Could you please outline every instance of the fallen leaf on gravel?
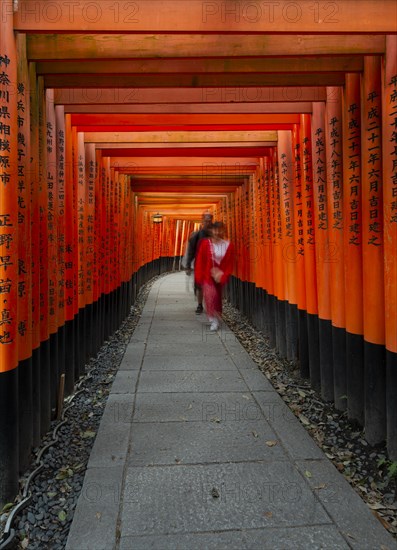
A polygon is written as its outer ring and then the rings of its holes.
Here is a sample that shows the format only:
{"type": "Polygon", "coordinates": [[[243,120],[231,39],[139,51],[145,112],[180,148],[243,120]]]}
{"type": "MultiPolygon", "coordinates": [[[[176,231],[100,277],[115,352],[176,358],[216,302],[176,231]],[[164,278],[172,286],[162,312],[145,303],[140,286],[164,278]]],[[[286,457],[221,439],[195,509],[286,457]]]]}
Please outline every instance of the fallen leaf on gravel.
{"type": "Polygon", "coordinates": [[[268,447],[272,447],[276,445],[277,445],[277,441],[275,440],[268,440],[267,442],[266,440],[266,444],[268,447]]]}
{"type": "Polygon", "coordinates": [[[193,406],[192,407],[192,403],[191,405],[190,403],[187,409],[187,410],[191,410],[193,406]]]}
{"type": "Polygon", "coordinates": [[[269,518],[270,518],[274,515],[273,514],[272,512],[266,512],[262,515],[269,518]]]}
{"type": "Polygon", "coordinates": [[[390,530],[391,528],[390,524],[378,513],[374,510],[372,510],[372,512],[375,516],[378,519],[385,529],[390,530]]]}
{"type": "Polygon", "coordinates": [[[242,397],[245,399],[249,400],[251,398],[248,396],[243,394],[242,397]]]}
{"type": "Polygon", "coordinates": [[[377,510],[386,509],[388,508],[379,503],[368,503],[368,506],[373,510],[377,510]]]}
{"type": "Polygon", "coordinates": [[[303,424],[308,425],[310,424],[310,422],[304,415],[300,414],[299,413],[299,418],[303,424]]]}
{"type": "Polygon", "coordinates": [[[356,540],[354,536],[349,533],[346,533],[348,537],[354,540],[356,540]]]}
{"type": "Polygon", "coordinates": [[[314,486],[314,489],[321,490],[319,489],[323,489],[327,487],[326,483],[324,483],[314,486]]]}
{"type": "Polygon", "coordinates": [[[211,423],[212,422],[220,423],[221,420],[217,417],[215,417],[211,419],[211,423]]]}
{"type": "Polygon", "coordinates": [[[92,438],[96,436],[96,433],[92,431],[88,431],[90,430],[83,432],[82,434],[82,438],[92,438]]]}
{"type": "Polygon", "coordinates": [[[29,543],[29,539],[30,538],[26,537],[22,540],[21,544],[21,548],[24,549],[28,548],[29,543]]]}
{"type": "Polygon", "coordinates": [[[258,433],[256,431],[252,431],[252,435],[256,438],[258,438],[258,433]]]}
{"type": "Polygon", "coordinates": [[[214,498],[219,498],[220,494],[218,490],[216,488],[212,488],[211,492],[211,496],[214,498]]]}
{"type": "Polygon", "coordinates": [[[305,474],[307,478],[311,478],[312,476],[311,472],[307,470],[306,469],[305,474]]]}
{"type": "Polygon", "coordinates": [[[6,512],[14,506],[14,503],[7,503],[7,505],[6,503],[0,512],[0,514],[2,514],[6,512]]]}
{"type": "Polygon", "coordinates": [[[65,521],[66,519],[66,512],[63,510],[62,510],[58,513],[58,517],[60,521],[65,521]]]}
{"type": "Polygon", "coordinates": [[[101,518],[102,514],[99,512],[96,513],[96,518],[99,519],[101,518]]]}

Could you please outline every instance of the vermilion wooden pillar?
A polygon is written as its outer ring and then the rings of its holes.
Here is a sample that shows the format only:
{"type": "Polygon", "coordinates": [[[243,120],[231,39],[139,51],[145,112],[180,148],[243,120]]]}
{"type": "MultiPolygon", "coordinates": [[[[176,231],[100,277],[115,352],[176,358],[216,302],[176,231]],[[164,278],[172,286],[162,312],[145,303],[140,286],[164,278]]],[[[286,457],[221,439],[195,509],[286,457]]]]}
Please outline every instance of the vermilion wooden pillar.
{"type": "Polygon", "coordinates": [[[282,226],[281,203],[281,194],[279,172],[279,167],[277,155],[277,148],[273,148],[274,183],[273,181],[275,192],[275,265],[277,276],[277,301],[276,318],[277,328],[276,333],[278,350],[283,357],[287,357],[286,330],[286,318],[287,298],[286,267],[283,256],[284,252],[284,243],[282,226]]]}
{"type": "Polygon", "coordinates": [[[343,140],[342,117],[342,90],[338,87],[327,87],[327,99],[325,107],[325,129],[327,188],[327,207],[323,216],[328,222],[328,233],[329,237],[328,248],[324,256],[328,258],[330,270],[330,291],[332,326],[332,350],[334,381],[334,399],[336,408],[340,410],[346,410],[347,406],[346,373],[346,333],[345,310],[345,283],[344,260],[344,228],[347,224],[343,214],[343,151],[342,144],[343,140]]]}
{"type": "Polygon", "coordinates": [[[26,35],[18,33],[17,38],[18,72],[17,97],[17,114],[18,128],[17,153],[18,173],[17,177],[18,191],[18,334],[18,356],[19,362],[18,377],[20,412],[19,425],[19,466],[20,472],[24,472],[28,466],[33,442],[33,422],[39,423],[39,419],[33,410],[32,346],[31,273],[32,262],[31,247],[31,187],[30,164],[31,160],[30,141],[30,115],[29,72],[26,57],[26,35]]]}
{"type": "Polygon", "coordinates": [[[376,444],[385,440],[386,431],[385,382],[386,375],[385,362],[385,329],[384,270],[383,229],[382,122],[381,58],[377,56],[365,56],[364,61],[364,70],[362,86],[362,242],[363,264],[363,310],[364,332],[364,387],[365,419],[365,436],[369,443],[376,444]]]}
{"type": "Polygon", "coordinates": [[[57,165],[56,136],[56,123],[54,101],[54,94],[53,90],[46,90],[46,166],[45,183],[47,191],[48,269],[48,321],[50,340],[50,372],[51,394],[51,408],[54,415],[57,407],[57,402],[59,385],[60,373],[63,369],[59,366],[64,357],[59,352],[58,313],[57,288],[59,283],[58,262],[58,186],[57,178],[58,174],[57,165]]]}
{"type": "Polygon", "coordinates": [[[292,133],[292,141],[294,168],[294,192],[293,196],[294,212],[294,222],[295,264],[296,284],[298,311],[298,355],[301,375],[306,378],[310,376],[309,365],[308,334],[307,327],[306,294],[305,271],[305,240],[304,229],[303,206],[303,189],[301,164],[302,150],[303,152],[300,136],[300,126],[295,124],[292,133]]]}
{"type": "Polygon", "coordinates": [[[74,383],[78,376],[76,362],[76,348],[78,344],[78,339],[76,335],[75,325],[74,296],[75,290],[74,273],[76,266],[74,234],[74,207],[73,158],[73,153],[71,117],[68,113],[65,116],[65,221],[64,248],[64,295],[65,319],[67,326],[67,330],[70,334],[69,340],[73,342],[73,353],[68,354],[66,367],[66,387],[70,389],[74,387],[74,383]]]}
{"type": "Polygon", "coordinates": [[[48,197],[47,174],[46,117],[46,109],[44,85],[43,77],[39,76],[37,88],[39,117],[38,122],[38,154],[39,214],[40,218],[39,227],[39,256],[40,264],[39,268],[40,276],[40,346],[41,350],[40,357],[40,372],[41,390],[40,399],[41,413],[42,435],[46,433],[49,427],[52,414],[51,407],[51,351],[49,325],[49,261],[48,238],[48,197]]]}
{"type": "Polygon", "coordinates": [[[292,138],[290,130],[278,131],[278,156],[280,188],[280,202],[281,218],[283,234],[283,261],[285,268],[286,294],[288,302],[286,310],[286,334],[287,356],[288,360],[297,360],[297,354],[298,312],[295,268],[296,260],[295,253],[294,232],[293,169],[292,146],[292,138]]]}
{"type": "Polygon", "coordinates": [[[326,131],[325,124],[325,103],[313,103],[312,126],[313,182],[313,222],[316,238],[316,275],[318,306],[319,330],[319,346],[321,381],[321,393],[324,400],[329,401],[334,401],[334,377],[333,368],[332,345],[331,307],[330,294],[330,274],[329,247],[329,225],[327,209],[327,168],[325,135],[326,131]]]}
{"type": "Polygon", "coordinates": [[[31,322],[32,346],[32,384],[33,392],[32,396],[34,416],[33,427],[33,446],[38,446],[41,439],[41,433],[45,431],[47,426],[47,419],[41,415],[41,384],[46,382],[41,379],[40,366],[42,360],[47,362],[49,349],[41,348],[40,343],[40,261],[38,252],[39,244],[40,220],[39,187],[39,154],[38,150],[39,112],[37,85],[37,80],[34,63],[30,63],[29,68],[30,98],[30,142],[31,160],[29,174],[30,178],[31,192],[31,304],[32,317],[31,322]],[[44,427],[40,426],[44,421],[44,427]]]}
{"type": "Polygon", "coordinates": [[[86,185],[87,189],[85,210],[86,222],[86,235],[85,250],[86,266],[85,289],[85,297],[87,313],[87,335],[86,360],[96,353],[94,326],[93,274],[95,258],[94,259],[95,234],[95,193],[96,171],[95,144],[85,144],[85,169],[86,185]]]}
{"type": "Polygon", "coordinates": [[[12,500],[18,491],[18,464],[19,460],[18,445],[18,350],[17,346],[18,336],[17,328],[18,322],[17,302],[18,296],[18,232],[17,137],[18,132],[17,119],[17,61],[15,41],[13,31],[13,3],[6,0],[2,5],[3,10],[0,22],[0,70],[3,75],[0,85],[0,107],[3,114],[1,119],[0,138],[3,144],[0,151],[0,190],[1,194],[0,213],[0,359],[0,415],[2,422],[0,433],[0,506],[12,500]]]}
{"type": "Polygon", "coordinates": [[[303,224],[305,244],[304,250],[305,268],[306,302],[308,329],[309,366],[311,383],[314,388],[320,390],[321,386],[321,376],[319,344],[318,307],[317,292],[316,269],[315,225],[313,217],[313,183],[312,160],[311,133],[311,119],[309,114],[300,115],[302,179],[302,198],[303,224]]]}
{"type": "Polygon", "coordinates": [[[73,390],[73,379],[70,375],[69,362],[69,357],[74,355],[74,339],[68,323],[65,322],[65,226],[66,222],[65,211],[65,165],[66,161],[65,157],[66,153],[65,144],[65,118],[63,106],[57,105],[55,109],[56,137],[56,159],[57,181],[57,252],[58,285],[56,292],[56,296],[58,307],[58,324],[60,333],[59,354],[59,375],[65,374],[65,395],[67,396],[71,394],[73,390]]]}
{"type": "Polygon", "coordinates": [[[263,269],[266,275],[264,283],[266,292],[265,300],[265,332],[269,338],[269,342],[271,346],[275,346],[274,321],[274,283],[273,268],[272,264],[273,260],[272,232],[271,215],[270,176],[270,162],[268,157],[264,157],[264,162],[264,214],[265,219],[264,236],[264,246],[263,269]]]}
{"type": "Polygon", "coordinates": [[[344,94],[343,117],[343,211],[345,223],[344,237],[345,269],[346,345],[347,367],[347,394],[348,398],[347,407],[349,417],[363,425],[364,421],[363,352],[363,309],[362,266],[362,220],[361,141],[361,111],[360,74],[347,74],[344,94]]]}
{"type": "Polygon", "coordinates": [[[387,425],[387,443],[390,460],[397,460],[397,256],[396,252],[397,248],[397,122],[397,36],[386,36],[386,53],[383,74],[383,104],[382,137],[383,159],[382,165],[383,173],[383,199],[384,213],[383,217],[384,229],[384,277],[385,299],[385,331],[386,353],[386,403],[387,425]]]}

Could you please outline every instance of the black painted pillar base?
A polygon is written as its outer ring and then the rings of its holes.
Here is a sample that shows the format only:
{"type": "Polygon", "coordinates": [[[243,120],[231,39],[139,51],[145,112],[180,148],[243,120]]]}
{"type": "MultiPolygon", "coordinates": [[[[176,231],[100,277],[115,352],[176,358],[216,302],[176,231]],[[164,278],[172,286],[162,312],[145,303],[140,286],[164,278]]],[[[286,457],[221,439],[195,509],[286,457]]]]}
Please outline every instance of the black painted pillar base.
{"type": "Polygon", "coordinates": [[[319,331],[319,341],[320,363],[321,393],[322,399],[329,402],[334,401],[334,382],[332,346],[332,324],[330,320],[319,319],[318,323],[319,331]]]}
{"type": "Polygon", "coordinates": [[[80,351],[81,342],[80,344],[81,337],[80,330],[80,319],[78,314],[75,314],[73,321],[74,331],[74,379],[76,383],[79,380],[81,372],[80,351]]]}
{"type": "Polygon", "coordinates": [[[30,463],[31,453],[33,442],[33,400],[32,377],[32,359],[28,358],[20,362],[17,369],[18,376],[19,430],[19,473],[22,474],[28,467],[30,463]]]}
{"type": "Polygon", "coordinates": [[[309,366],[311,386],[317,391],[321,391],[321,380],[320,361],[319,338],[319,334],[318,315],[307,313],[308,333],[309,366]]]}
{"type": "Polygon", "coordinates": [[[277,322],[276,313],[276,296],[269,294],[268,297],[268,309],[269,331],[269,344],[272,348],[276,348],[276,320],[277,322]]]}
{"type": "Polygon", "coordinates": [[[33,442],[32,440],[33,447],[37,447],[40,445],[41,437],[40,404],[40,391],[41,387],[40,382],[40,346],[32,351],[32,412],[33,434],[33,442]]]}
{"type": "Polygon", "coordinates": [[[65,373],[65,363],[66,345],[66,341],[65,324],[61,326],[60,326],[58,330],[58,373],[59,377],[60,375],[65,373]]]}
{"type": "Polygon", "coordinates": [[[19,419],[18,400],[18,369],[15,368],[9,371],[0,373],[0,416],[1,420],[0,441],[0,510],[5,504],[13,501],[18,491],[19,453],[18,428],[19,419]]]}
{"type": "Polygon", "coordinates": [[[93,322],[93,303],[85,305],[86,315],[86,334],[85,365],[88,363],[90,358],[95,355],[94,347],[93,329],[94,331],[93,322]]]}
{"type": "Polygon", "coordinates": [[[74,367],[75,363],[74,342],[74,324],[73,320],[65,321],[65,345],[66,349],[65,360],[65,396],[71,395],[74,391],[74,384],[75,378],[74,367]]]}
{"type": "Polygon", "coordinates": [[[50,353],[51,351],[49,338],[40,344],[40,422],[41,436],[44,436],[47,432],[50,426],[51,416],[51,387],[50,364],[51,358],[50,353]]]}
{"type": "Polygon", "coordinates": [[[299,359],[300,373],[303,378],[309,378],[310,374],[309,363],[308,334],[307,311],[298,309],[298,355],[299,359]]]}
{"type": "Polygon", "coordinates": [[[50,346],[50,378],[51,390],[50,394],[51,410],[51,417],[53,420],[56,416],[57,402],[59,380],[58,367],[58,337],[57,333],[55,333],[50,335],[50,340],[49,338],[50,346]]]}
{"type": "Polygon", "coordinates": [[[364,396],[365,438],[371,445],[375,445],[385,441],[386,437],[386,378],[385,349],[383,345],[377,345],[364,341],[364,396]]]}
{"type": "Polygon", "coordinates": [[[286,314],[287,302],[282,300],[276,299],[277,317],[276,335],[278,352],[280,353],[281,357],[286,358],[287,356],[286,330],[286,314]]]}
{"type": "Polygon", "coordinates": [[[386,350],[386,402],[387,424],[387,446],[389,458],[392,461],[397,461],[397,353],[386,350]]]}
{"type": "Polygon", "coordinates": [[[298,357],[298,309],[296,304],[291,304],[287,303],[286,308],[286,337],[287,355],[287,359],[291,361],[297,361],[298,357]]]}
{"type": "Polygon", "coordinates": [[[334,383],[334,403],[337,410],[344,411],[347,409],[347,395],[346,352],[346,332],[344,328],[332,326],[332,348],[334,383]]]}
{"type": "Polygon", "coordinates": [[[347,386],[347,412],[350,419],[357,422],[360,426],[364,426],[364,369],[363,346],[363,336],[346,332],[346,370],[347,376],[346,380],[347,386]]]}
{"type": "Polygon", "coordinates": [[[87,315],[86,317],[87,312],[85,307],[78,309],[78,315],[77,315],[79,327],[79,338],[78,342],[79,356],[78,361],[79,359],[79,373],[81,377],[85,371],[86,357],[86,353],[87,341],[86,337],[87,327],[87,315]]]}

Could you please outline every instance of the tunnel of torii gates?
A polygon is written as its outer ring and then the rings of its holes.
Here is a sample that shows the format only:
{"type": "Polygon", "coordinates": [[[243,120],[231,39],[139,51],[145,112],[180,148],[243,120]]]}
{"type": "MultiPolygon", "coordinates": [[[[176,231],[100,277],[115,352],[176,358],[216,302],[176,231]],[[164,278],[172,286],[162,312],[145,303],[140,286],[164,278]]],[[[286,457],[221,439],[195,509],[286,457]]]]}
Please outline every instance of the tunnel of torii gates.
{"type": "Polygon", "coordinates": [[[178,267],[188,236],[198,226],[203,210],[226,223],[229,237],[236,244],[237,262],[226,296],[263,332],[282,356],[299,362],[301,372],[328,402],[364,428],[369,444],[387,443],[390,460],[397,460],[397,17],[395,1],[364,0],[248,2],[144,0],[128,1],[1,0],[0,92],[0,502],[7,502],[17,494],[19,477],[29,465],[31,454],[60,410],[63,395],[71,395],[88,361],[127,316],[141,285],[155,275],[178,267]],[[162,223],[153,223],[158,212],[162,223]]]}

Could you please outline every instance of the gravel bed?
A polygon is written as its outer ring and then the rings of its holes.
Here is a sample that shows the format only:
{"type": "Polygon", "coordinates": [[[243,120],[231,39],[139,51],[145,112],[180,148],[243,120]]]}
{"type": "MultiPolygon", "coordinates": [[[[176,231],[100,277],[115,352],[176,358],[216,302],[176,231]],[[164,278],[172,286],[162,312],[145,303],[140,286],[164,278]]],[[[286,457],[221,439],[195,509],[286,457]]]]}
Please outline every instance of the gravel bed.
{"type": "MultiPolygon", "coordinates": [[[[391,465],[384,445],[372,447],[365,440],[363,430],[349,421],[345,412],[340,412],[331,404],[323,401],[320,394],[312,389],[309,380],[301,378],[299,370],[296,364],[280,357],[278,353],[269,346],[268,338],[260,331],[255,329],[243,315],[227,302],[223,308],[223,319],[235,334],[240,342],[286,403],[308,431],[319,446],[371,509],[373,513],[388,531],[397,539],[397,477],[391,477],[389,470],[391,465]]],[[[393,465],[397,468],[397,463],[393,465]]]]}
{"type": "MultiPolygon", "coordinates": [[[[60,550],[65,548],[68,535],[74,512],[82,486],[89,457],[113,381],[122,359],[126,348],[138,321],[152,284],[160,276],[153,279],[142,287],[128,317],[121,326],[102,347],[96,357],[90,360],[86,367],[89,377],[80,387],[85,390],[74,397],[72,406],[65,413],[66,424],[57,431],[58,441],[43,454],[44,469],[34,478],[30,485],[30,492],[33,498],[29,505],[14,519],[13,528],[17,531],[12,548],[35,550],[43,549],[60,550]]],[[[52,441],[53,430],[60,422],[54,421],[40,448],[34,450],[31,468],[20,481],[22,489],[28,477],[37,466],[33,463],[42,448],[52,441]]],[[[6,513],[0,511],[0,542],[10,510],[6,513]]],[[[22,499],[18,496],[17,503],[22,499]]]]}

